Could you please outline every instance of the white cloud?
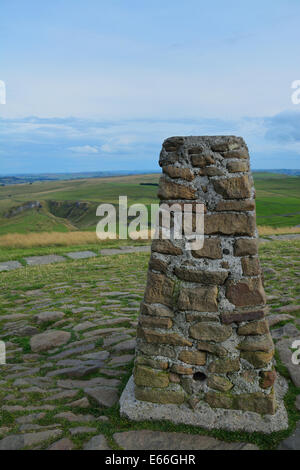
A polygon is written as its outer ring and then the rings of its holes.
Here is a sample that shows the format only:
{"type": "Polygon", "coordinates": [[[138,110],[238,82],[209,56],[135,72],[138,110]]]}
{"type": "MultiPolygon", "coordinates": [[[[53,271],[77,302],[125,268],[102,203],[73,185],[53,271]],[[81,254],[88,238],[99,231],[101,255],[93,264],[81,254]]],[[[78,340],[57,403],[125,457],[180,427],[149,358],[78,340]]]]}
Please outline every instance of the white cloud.
{"type": "Polygon", "coordinates": [[[98,148],[94,146],[86,145],[82,145],[84,146],[78,146],[70,147],[67,149],[74,153],[79,154],[94,154],[98,153],[98,148]]]}

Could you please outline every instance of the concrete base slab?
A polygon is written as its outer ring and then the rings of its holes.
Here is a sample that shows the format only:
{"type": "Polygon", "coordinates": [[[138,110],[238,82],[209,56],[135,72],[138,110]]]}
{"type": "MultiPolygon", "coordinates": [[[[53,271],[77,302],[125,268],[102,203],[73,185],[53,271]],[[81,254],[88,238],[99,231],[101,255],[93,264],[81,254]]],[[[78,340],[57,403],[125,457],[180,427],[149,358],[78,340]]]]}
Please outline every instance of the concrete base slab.
{"type": "Polygon", "coordinates": [[[158,404],[136,400],[134,393],[134,382],[132,376],[128,382],[124,390],[120,399],[120,411],[121,415],[135,421],[145,421],[149,420],[158,421],[168,421],[178,424],[186,424],[201,427],[207,429],[222,429],[230,431],[260,432],[268,434],[288,428],[288,416],[284,405],[283,398],[287,391],[288,387],[286,380],[282,377],[278,377],[275,386],[278,407],[275,415],[262,415],[252,412],[248,412],[236,410],[214,409],[205,403],[200,403],[194,411],[186,405],[175,405],[171,404],[165,405],[158,404]]]}

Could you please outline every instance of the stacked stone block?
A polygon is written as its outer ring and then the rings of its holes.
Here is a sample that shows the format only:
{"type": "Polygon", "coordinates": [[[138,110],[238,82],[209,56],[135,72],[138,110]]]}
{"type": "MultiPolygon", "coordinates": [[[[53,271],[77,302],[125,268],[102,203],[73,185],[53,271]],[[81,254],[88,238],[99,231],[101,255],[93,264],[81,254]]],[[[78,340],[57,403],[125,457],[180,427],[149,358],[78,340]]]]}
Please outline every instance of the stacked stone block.
{"type": "Polygon", "coordinates": [[[214,408],[251,411],[263,414],[275,414],[276,404],[273,386],[276,376],[272,362],[274,347],[266,318],[266,300],[258,254],[257,235],[255,215],[255,192],[250,171],[248,150],[243,138],[229,136],[219,137],[172,137],[164,142],[159,161],[163,171],[159,186],[159,197],[164,204],[204,204],[204,246],[199,250],[190,251],[186,249],[185,239],[175,240],[158,239],[153,241],[146,290],[140,311],[134,372],[135,396],[138,400],[162,404],[187,404],[194,409],[205,403],[214,408]]]}

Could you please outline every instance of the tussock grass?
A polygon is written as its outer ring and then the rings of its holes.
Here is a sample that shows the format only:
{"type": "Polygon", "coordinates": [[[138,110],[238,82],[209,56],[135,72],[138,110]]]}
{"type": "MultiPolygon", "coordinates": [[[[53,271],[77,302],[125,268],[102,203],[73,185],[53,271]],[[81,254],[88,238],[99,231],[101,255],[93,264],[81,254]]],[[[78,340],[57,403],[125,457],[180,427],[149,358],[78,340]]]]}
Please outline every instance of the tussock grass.
{"type": "Polygon", "coordinates": [[[290,234],[296,234],[300,233],[300,227],[279,227],[277,228],[269,226],[258,226],[258,229],[259,235],[271,235],[290,234]]]}
{"type": "MultiPolygon", "coordinates": [[[[5,248],[28,248],[52,246],[67,246],[91,244],[99,244],[99,247],[106,242],[109,242],[109,239],[105,240],[100,240],[94,231],[74,231],[70,232],[46,232],[22,234],[16,233],[8,234],[0,236],[0,247],[5,248]]],[[[276,228],[268,226],[258,226],[259,235],[269,235],[292,234],[300,233],[300,227],[286,227],[276,228]]],[[[127,240],[132,243],[135,240],[142,240],[146,241],[151,239],[151,232],[146,230],[139,232],[131,233],[132,239],[127,240]]]]}
{"type": "Polygon", "coordinates": [[[81,245],[102,242],[97,237],[95,232],[75,231],[73,232],[47,232],[23,234],[16,233],[4,235],[0,237],[0,247],[21,248],[27,248],[47,246],[58,246],[81,245]]]}
{"type": "MultiPolygon", "coordinates": [[[[113,237],[106,239],[99,239],[96,234],[96,232],[80,231],[75,231],[71,232],[46,232],[22,234],[16,233],[4,235],[0,236],[0,247],[5,248],[27,248],[53,246],[67,246],[91,244],[99,244],[99,247],[107,242],[114,239],[113,237]]],[[[131,233],[132,239],[127,241],[130,245],[135,240],[145,241],[150,240],[151,232],[145,230],[140,232],[131,233]]]]}

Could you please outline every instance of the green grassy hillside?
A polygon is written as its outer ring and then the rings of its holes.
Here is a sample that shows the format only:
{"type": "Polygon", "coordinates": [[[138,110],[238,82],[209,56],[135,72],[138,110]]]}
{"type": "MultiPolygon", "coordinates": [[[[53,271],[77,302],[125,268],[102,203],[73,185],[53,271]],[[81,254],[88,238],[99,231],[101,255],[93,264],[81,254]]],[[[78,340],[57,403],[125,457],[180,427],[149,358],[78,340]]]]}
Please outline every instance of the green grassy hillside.
{"type": "MultiPolygon", "coordinates": [[[[117,205],[119,196],[127,195],[129,204],[138,203],[150,204],[157,202],[157,185],[159,178],[158,174],[117,177],[81,179],[76,180],[36,182],[32,184],[23,184],[0,187],[0,235],[10,233],[20,233],[53,231],[60,232],[72,230],[94,230],[97,220],[95,213],[98,205],[105,202],[117,205]],[[23,211],[13,216],[8,214],[28,201],[39,201],[42,207],[23,211]]],[[[254,177],[257,194],[257,221],[259,225],[266,225],[274,227],[288,227],[300,225],[300,177],[266,173],[255,173],[254,177]]]]}

